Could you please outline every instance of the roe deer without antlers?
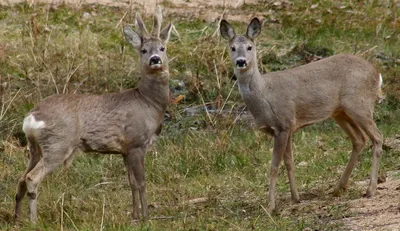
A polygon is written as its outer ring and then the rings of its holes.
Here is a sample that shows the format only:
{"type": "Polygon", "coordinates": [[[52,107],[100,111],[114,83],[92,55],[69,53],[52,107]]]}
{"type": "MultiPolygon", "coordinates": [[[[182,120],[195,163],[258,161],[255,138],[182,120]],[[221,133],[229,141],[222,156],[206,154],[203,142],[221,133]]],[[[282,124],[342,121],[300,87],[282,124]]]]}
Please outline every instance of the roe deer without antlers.
{"type": "Polygon", "coordinates": [[[231,25],[223,19],[220,24],[220,34],[229,41],[230,51],[230,56],[238,82],[241,95],[254,118],[259,129],[274,137],[274,144],[269,183],[269,212],[275,211],[275,189],[279,165],[283,157],[288,174],[292,202],[299,202],[299,197],[294,178],[292,150],[292,134],[299,129],[306,126],[332,117],[336,122],[347,134],[351,140],[353,147],[349,162],[338,184],[333,193],[338,194],[347,187],[348,180],[368,137],[372,140],[373,152],[372,168],[369,186],[366,193],[367,198],[373,196],[376,190],[377,184],[378,163],[382,150],[382,137],[373,119],[374,102],[376,101],[382,82],[381,76],[375,67],[366,61],[356,56],[340,54],[312,63],[288,70],[261,75],[258,69],[254,39],[261,33],[261,22],[255,17],[250,23],[244,35],[237,35],[231,25]]]}
{"type": "Polygon", "coordinates": [[[54,95],[44,100],[31,111],[24,120],[23,129],[29,142],[30,152],[30,162],[25,172],[19,181],[16,197],[15,214],[16,219],[20,214],[21,202],[26,192],[29,198],[30,219],[34,224],[37,220],[37,188],[43,178],[61,164],[70,165],[75,151],[90,152],[97,152],[107,154],[122,154],[127,171],[133,199],[133,219],[139,219],[139,194],[143,219],[148,216],[148,210],[146,192],[144,157],[146,150],[161,130],[161,124],[167,107],[169,96],[168,77],[169,79],[168,60],[165,47],[170,35],[172,24],[170,23],[160,32],[162,20],[161,8],[157,8],[154,20],[153,34],[149,34],[139,14],[136,14],[136,24],[138,32],[133,31],[129,26],[125,26],[123,30],[126,39],[140,54],[141,79],[138,88],[126,90],[120,93],[97,95],[74,94],[68,95],[54,95]]]}

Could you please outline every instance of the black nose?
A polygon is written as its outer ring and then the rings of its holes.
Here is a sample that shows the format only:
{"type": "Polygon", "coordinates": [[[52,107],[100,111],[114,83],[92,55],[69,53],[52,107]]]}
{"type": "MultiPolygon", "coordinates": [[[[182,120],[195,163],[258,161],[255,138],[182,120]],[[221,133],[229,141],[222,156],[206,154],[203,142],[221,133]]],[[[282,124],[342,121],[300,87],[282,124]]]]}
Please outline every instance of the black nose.
{"type": "Polygon", "coordinates": [[[245,59],[237,59],[236,62],[236,66],[239,67],[246,67],[247,63],[245,59]]]}
{"type": "Polygon", "coordinates": [[[158,56],[154,56],[150,58],[150,65],[157,64],[162,64],[161,58],[158,56]]]}

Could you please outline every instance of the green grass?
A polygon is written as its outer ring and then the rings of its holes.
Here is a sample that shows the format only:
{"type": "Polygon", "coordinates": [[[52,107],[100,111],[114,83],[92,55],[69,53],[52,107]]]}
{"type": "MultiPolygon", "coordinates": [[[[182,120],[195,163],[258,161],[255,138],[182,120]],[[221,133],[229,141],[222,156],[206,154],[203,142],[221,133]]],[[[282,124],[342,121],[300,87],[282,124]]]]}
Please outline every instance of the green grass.
{"type": "MultiPolygon", "coordinates": [[[[300,206],[290,206],[290,192],[284,166],[281,167],[277,186],[278,214],[271,217],[266,214],[269,164],[271,159],[272,139],[256,131],[245,122],[233,124],[235,114],[213,118],[213,122],[203,113],[191,118],[184,111],[184,107],[202,105],[202,100],[213,103],[220,92],[227,108],[239,109],[243,103],[236,87],[227,98],[233,86],[231,65],[228,59],[225,42],[214,34],[218,25],[205,23],[198,19],[187,20],[178,16],[165,19],[173,21],[181,37],[173,36],[168,49],[172,79],[184,80],[186,86],[185,99],[181,105],[171,105],[167,110],[175,116],[167,122],[160,138],[147,154],[146,169],[151,219],[143,224],[132,224],[130,217],[131,207],[131,193],[122,159],[119,155],[78,154],[68,171],[61,169],[46,177],[39,190],[38,209],[40,219],[37,226],[29,225],[26,199],[24,200],[22,222],[16,225],[12,220],[15,192],[18,180],[25,168],[28,154],[20,127],[23,117],[38,101],[53,93],[96,93],[113,92],[136,86],[140,76],[136,65],[138,57],[122,36],[121,25],[132,22],[133,13],[129,12],[122,24],[118,24],[126,9],[86,6],[81,9],[74,9],[64,5],[53,8],[38,4],[31,8],[23,3],[12,7],[0,7],[0,101],[3,106],[0,115],[0,230],[57,230],[62,226],[64,230],[98,230],[102,224],[106,230],[301,230],[308,228],[319,230],[338,230],[341,226],[340,218],[350,215],[346,201],[361,197],[365,190],[352,184],[347,192],[338,199],[328,193],[337,182],[347,162],[351,148],[350,141],[331,120],[304,129],[294,135],[295,175],[301,198],[308,201],[300,206]],[[192,199],[203,198],[203,202],[191,203],[192,199]],[[88,19],[82,16],[89,12],[88,19]]],[[[391,5],[393,1],[363,1],[351,3],[347,1],[318,1],[318,7],[311,9],[311,1],[295,1],[288,7],[278,8],[268,2],[257,5],[246,5],[237,11],[250,13],[263,9],[265,20],[262,33],[257,42],[261,71],[282,70],[303,64],[315,56],[327,56],[338,53],[355,53],[374,63],[383,74],[387,99],[376,107],[375,119],[385,137],[396,136],[400,123],[399,92],[400,86],[398,82],[400,47],[396,7],[391,5]]],[[[370,173],[371,153],[368,145],[351,177],[352,182],[367,179],[370,173]]],[[[394,150],[384,151],[381,163],[381,172],[397,169],[400,157],[394,150]]],[[[244,32],[246,24],[234,22],[238,32],[244,32]]]]}
{"type": "MultiPolygon", "coordinates": [[[[353,186],[340,198],[332,197],[329,193],[339,178],[349,156],[350,144],[338,127],[330,122],[320,126],[314,126],[296,134],[294,138],[295,148],[295,173],[302,199],[311,203],[293,211],[289,205],[290,196],[285,170],[282,165],[278,181],[278,205],[281,209],[281,215],[274,216],[272,221],[262,208],[267,206],[266,193],[267,179],[272,143],[270,139],[247,128],[235,127],[231,136],[224,131],[183,131],[179,137],[169,136],[167,132],[159,139],[156,146],[148,153],[146,161],[149,202],[151,206],[151,216],[157,218],[143,224],[140,230],[180,229],[184,230],[197,229],[249,229],[253,227],[258,230],[300,230],[304,227],[321,228],[335,228],[338,224],[323,223],[347,215],[345,200],[359,198],[366,189],[353,186]],[[194,204],[186,203],[195,198],[207,198],[205,202],[194,204]],[[324,201],[325,210],[321,211],[315,208],[320,202],[324,201]],[[299,162],[308,162],[308,167],[300,166],[299,162]],[[156,220],[165,216],[166,220],[156,220]]],[[[103,216],[106,229],[115,230],[131,230],[130,208],[131,196],[125,170],[120,156],[110,155],[77,155],[77,156],[72,166],[66,171],[60,169],[46,178],[40,188],[39,203],[40,227],[44,229],[56,229],[60,224],[61,211],[65,211],[62,223],[64,228],[73,230],[75,225],[80,230],[91,230],[99,228],[103,216]]],[[[2,170],[2,189],[4,197],[2,201],[2,227],[25,229],[29,228],[27,209],[23,214],[23,224],[15,226],[10,220],[16,183],[25,167],[22,148],[15,150],[11,144],[6,143],[6,150],[1,160],[5,164],[2,170]]],[[[369,177],[371,154],[369,150],[364,152],[358,165],[353,174],[352,181],[364,180],[369,177]]],[[[382,171],[393,169],[393,164],[399,161],[398,154],[385,151],[382,161],[382,171]]],[[[381,130],[386,134],[394,134],[393,130],[380,126],[381,130]]]]}

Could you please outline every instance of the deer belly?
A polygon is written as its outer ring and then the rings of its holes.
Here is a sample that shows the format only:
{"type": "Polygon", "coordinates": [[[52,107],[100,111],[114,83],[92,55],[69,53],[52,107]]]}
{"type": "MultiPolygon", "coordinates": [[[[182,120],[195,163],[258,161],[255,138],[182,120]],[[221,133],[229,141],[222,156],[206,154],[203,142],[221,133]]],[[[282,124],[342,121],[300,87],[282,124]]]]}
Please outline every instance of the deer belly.
{"type": "Polygon", "coordinates": [[[79,147],[81,151],[86,152],[96,152],[113,154],[122,153],[125,151],[124,139],[122,136],[114,135],[105,135],[107,136],[95,137],[81,137],[79,147]]]}

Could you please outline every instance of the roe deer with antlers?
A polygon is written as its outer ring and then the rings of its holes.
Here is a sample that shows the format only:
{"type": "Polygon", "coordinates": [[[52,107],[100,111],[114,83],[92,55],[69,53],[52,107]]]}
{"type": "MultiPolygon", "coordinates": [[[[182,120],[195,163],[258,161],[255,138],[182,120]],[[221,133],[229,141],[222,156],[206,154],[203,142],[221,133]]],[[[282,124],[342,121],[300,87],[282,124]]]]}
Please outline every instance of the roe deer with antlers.
{"type": "Polygon", "coordinates": [[[30,219],[34,224],[37,220],[37,192],[39,183],[60,164],[70,165],[74,152],[97,152],[107,154],[122,154],[127,171],[133,199],[133,219],[139,219],[139,194],[143,220],[148,216],[148,211],[146,191],[144,157],[146,150],[160,132],[163,119],[168,103],[169,95],[168,79],[169,75],[166,45],[170,35],[172,24],[170,23],[161,31],[162,18],[161,8],[157,8],[154,20],[154,26],[152,34],[148,33],[139,14],[136,14],[136,24],[138,32],[133,31],[130,26],[125,26],[123,30],[126,39],[140,54],[141,79],[137,89],[131,89],[118,93],[99,95],[72,94],[68,95],[55,95],[47,98],[37,105],[24,119],[23,128],[29,143],[30,155],[30,161],[25,172],[19,181],[16,197],[15,218],[20,215],[21,201],[27,192],[29,199],[30,219]]]}
{"type": "Polygon", "coordinates": [[[334,191],[335,195],[346,189],[350,175],[357,162],[358,157],[366,142],[368,136],[371,140],[373,145],[373,153],[372,168],[369,185],[366,194],[367,198],[373,196],[377,187],[378,162],[382,151],[382,137],[373,119],[374,105],[381,87],[382,79],[376,68],[368,62],[356,56],[341,54],[292,69],[264,74],[260,74],[258,69],[256,52],[254,40],[261,32],[261,22],[255,17],[250,23],[244,35],[236,35],[234,29],[225,19],[220,22],[220,34],[229,41],[230,56],[238,82],[241,95],[251,113],[255,119],[257,125],[260,130],[273,136],[274,140],[273,154],[270,171],[269,188],[269,203],[268,210],[271,212],[275,211],[275,190],[279,164],[283,158],[288,174],[292,202],[299,203],[299,197],[294,178],[292,150],[292,134],[299,129],[306,126],[332,117],[336,122],[348,135],[353,145],[352,154],[345,170],[334,191]]]}

